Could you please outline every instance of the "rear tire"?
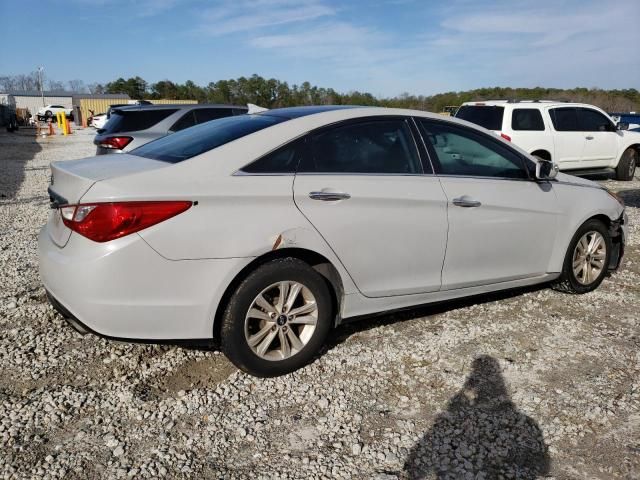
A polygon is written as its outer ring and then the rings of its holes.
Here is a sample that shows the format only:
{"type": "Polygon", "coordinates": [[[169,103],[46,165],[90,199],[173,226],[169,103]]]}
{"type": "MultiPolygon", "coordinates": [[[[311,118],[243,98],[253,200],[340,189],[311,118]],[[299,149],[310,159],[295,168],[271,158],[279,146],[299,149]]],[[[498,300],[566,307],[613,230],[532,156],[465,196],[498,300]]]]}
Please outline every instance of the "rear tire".
{"type": "Polygon", "coordinates": [[[616,180],[626,181],[633,180],[638,161],[638,153],[634,148],[629,148],[624,151],[616,168],[616,180]]]}
{"type": "Polygon", "coordinates": [[[607,273],[610,259],[612,243],[608,229],[600,220],[592,219],[586,222],[577,230],[572,239],[565,257],[561,276],[551,285],[553,289],[567,293],[578,294],[586,293],[594,290],[601,284],[607,273]]]}
{"type": "Polygon", "coordinates": [[[305,262],[294,258],[285,258],[271,261],[260,266],[243,280],[231,297],[222,317],[221,332],[221,347],[226,356],[242,371],[260,377],[269,377],[281,375],[297,370],[311,361],[324,343],[331,326],[333,316],[330,292],[324,278],[305,262]]]}

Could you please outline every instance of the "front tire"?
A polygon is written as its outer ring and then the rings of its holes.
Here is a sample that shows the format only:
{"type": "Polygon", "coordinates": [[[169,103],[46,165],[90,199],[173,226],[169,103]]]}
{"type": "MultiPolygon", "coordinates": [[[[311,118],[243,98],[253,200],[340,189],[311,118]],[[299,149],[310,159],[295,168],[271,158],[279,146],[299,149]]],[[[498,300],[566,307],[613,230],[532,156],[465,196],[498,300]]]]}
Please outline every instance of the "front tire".
{"type": "Polygon", "coordinates": [[[638,153],[634,148],[629,148],[624,151],[616,168],[616,176],[617,180],[626,181],[633,180],[638,162],[638,153]]]}
{"type": "Polygon", "coordinates": [[[312,360],[323,344],[329,331],[333,317],[331,298],[327,284],[323,277],[305,262],[294,258],[285,258],[271,261],[260,266],[242,281],[232,296],[223,314],[221,329],[221,344],[223,352],[238,368],[250,374],[261,377],[268,377],[286,374],[302,367],[312,360]]]}
{"type": "Polygon", "coordinates": [[[602,282],[607,273],[611,252],[612,243],[608,228],[599,220],[593,219],[586,222],[577,230],[572,239],[565,257],[562,273],[558,280],[553,284],[552,288],[567,293],[582,294],[595,290],[602,282]]]}

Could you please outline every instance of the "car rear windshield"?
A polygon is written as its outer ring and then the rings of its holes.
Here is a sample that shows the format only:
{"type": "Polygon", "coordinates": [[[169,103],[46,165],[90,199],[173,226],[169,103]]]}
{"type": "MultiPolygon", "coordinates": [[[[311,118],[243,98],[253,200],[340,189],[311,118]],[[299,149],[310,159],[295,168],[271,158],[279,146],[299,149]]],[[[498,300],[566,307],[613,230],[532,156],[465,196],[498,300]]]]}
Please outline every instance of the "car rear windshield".
{"type": "Polygon", "coordinates": [[[143,130],[150,128],[174,113],[177,109],[153,109],[151,110],[112,111],[108,122],[103,130],[98,133],[110,133],[131,132],[143,130]]]}
{"type": "Polygon", "coordinates": [[[476,124],[490,130],[501,130],[502,126],[504,107],[498,106],[470,106],[461,106],[456,113],[456,117],[476,124]]]}
{"type": "Polygon", "coordinates": [[[172,163],[177,163],[214,149],[227,143],[282,122],[288,119],[264,115],[241,115],[211,121],[171,134],[146,144],[129,152],[134,155],[172,163]]]}

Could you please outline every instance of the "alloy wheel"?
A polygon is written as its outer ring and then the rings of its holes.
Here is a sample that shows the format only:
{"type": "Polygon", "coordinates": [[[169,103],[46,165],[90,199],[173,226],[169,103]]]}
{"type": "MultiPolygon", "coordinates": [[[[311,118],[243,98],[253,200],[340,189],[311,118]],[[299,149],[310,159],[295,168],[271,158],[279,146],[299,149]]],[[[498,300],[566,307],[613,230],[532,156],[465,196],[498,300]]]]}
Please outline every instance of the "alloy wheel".
{"type": "Polygon", "coordinates": [[[312,337],[318,323],[318,309],[315,297],[307,287],[301,283],[293,281],[282,281],[271,285],[258,294],[252,302],[246,315],[244,328],[246,341],[254,354],[263,359],[273,361],[283,360],[289,358],[302,350],[312,337]]]}
{"type": "Polygon", "coordinates": [[[589,285],[598,279],[605,267],[606,253],[606,242],[602,234],[596,231],[591,231],[584,234],[578,242],[574,250],[572,267],[575,278],[581,285],[589,285]]]}

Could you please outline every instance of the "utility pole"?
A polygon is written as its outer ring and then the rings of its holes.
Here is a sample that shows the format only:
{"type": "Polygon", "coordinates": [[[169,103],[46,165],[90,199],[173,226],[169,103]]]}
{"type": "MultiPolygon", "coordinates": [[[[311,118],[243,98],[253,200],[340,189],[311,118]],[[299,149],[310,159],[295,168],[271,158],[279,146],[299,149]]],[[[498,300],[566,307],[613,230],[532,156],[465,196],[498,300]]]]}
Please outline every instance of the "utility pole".
{"type": "Polygon", "coordinates": [[[44,107],[46,106],[44,98],[43,79],[42,73],[45,69],[41,66],[39,67],[38,68],[38,73],[39,83],[41,94],[43,106],[44,107]]]}

